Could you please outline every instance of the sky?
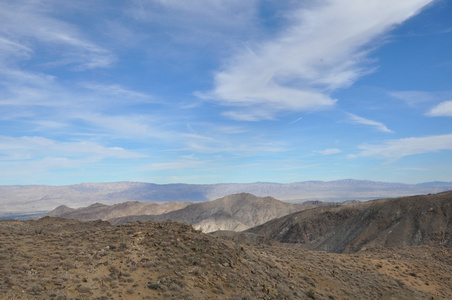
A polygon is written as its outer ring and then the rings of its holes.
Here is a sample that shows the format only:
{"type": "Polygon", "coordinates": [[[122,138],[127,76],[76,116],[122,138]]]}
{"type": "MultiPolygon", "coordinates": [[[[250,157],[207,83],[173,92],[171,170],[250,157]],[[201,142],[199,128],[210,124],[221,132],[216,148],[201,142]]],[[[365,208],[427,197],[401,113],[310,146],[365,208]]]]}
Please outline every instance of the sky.
{"type": "Polygon", "coordinates": [[[413,183],[436,181],[452,181],[452,11],[452,2],[444,0],[190,0],[135,0],[125,1],[103,0],[78,1],[36,0],[0,0],[0,185],[21,185],[36,184],[59,185],[87,182],[136,181],[142,182],[194,184],[268,182],[286,183],[313,180],[329,181],[350,178],[390,182],[413,183]]]}

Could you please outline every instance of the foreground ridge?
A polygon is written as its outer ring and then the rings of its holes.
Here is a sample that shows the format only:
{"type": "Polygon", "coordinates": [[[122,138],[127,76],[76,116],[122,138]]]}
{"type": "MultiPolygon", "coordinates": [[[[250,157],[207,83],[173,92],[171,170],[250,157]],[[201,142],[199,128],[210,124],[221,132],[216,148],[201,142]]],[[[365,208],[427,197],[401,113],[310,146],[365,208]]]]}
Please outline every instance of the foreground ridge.
{"type": "Polygon", "coordinates": [[[282,246],[245,242],[240,243],[202,233],[185,224],[171,221],[159,223],[147,221],[114,226],[102,221],[85,222],[56,218],[46,217],[39,220],[19,221],[0,221],[0,298],[13,299],[242,299],[427,299],[452,299],[452,289],[450,285],[452,278],[452,254],[450,248],[425,247],[374,249],[349,255],[327,253],[282,246]]]}

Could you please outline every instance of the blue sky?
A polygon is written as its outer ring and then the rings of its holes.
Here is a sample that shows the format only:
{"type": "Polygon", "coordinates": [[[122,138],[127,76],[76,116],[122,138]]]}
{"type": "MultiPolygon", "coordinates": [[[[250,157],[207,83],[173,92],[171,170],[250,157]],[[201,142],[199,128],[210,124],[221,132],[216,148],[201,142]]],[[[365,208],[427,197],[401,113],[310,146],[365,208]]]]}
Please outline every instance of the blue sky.
{"type": "Polygon", "coordinates": [[[269,0],[196,0],[70,1],[0,0],[0,184],[71,184],[85,182],[138,181],[161,183],[276,182],[284,183],[311,180],[332,180],[349,178],[408,183],[452,180],[452,2],[444,0],[368,0],[291,1],[269,0]]]}

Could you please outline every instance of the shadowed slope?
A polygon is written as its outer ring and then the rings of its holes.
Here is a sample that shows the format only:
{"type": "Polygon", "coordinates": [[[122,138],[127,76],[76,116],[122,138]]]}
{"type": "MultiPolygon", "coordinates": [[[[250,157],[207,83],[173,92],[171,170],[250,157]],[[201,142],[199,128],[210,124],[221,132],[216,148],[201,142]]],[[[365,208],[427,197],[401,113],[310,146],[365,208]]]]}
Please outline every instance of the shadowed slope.
{"type": "Polygon", "coordinates": [[[303,211],[286,216],[248,230],[248,232],[266,236],[285,243],[300,243],[309,249],[323,250],[331,252],[345,253],[358,251],[365,248],[377,247],[427,245],[452,246],[452,192],[444,192],[433,195],[423,195],[390,199],[382,199],[344,206],[324,207],[303,211]]]}

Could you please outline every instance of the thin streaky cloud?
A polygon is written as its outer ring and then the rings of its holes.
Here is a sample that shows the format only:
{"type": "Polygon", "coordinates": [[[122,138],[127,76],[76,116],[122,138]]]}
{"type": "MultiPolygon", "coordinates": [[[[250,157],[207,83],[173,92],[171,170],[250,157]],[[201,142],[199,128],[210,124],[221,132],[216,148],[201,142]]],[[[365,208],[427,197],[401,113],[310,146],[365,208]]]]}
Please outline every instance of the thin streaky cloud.
{"type": "Polygon", "coordinates": [[[203,161],[189,160],[179,160],[181,161],[169,162],[159,163],[155,163],[143,166],[142,169],[144,170],[153,171],[174,170],[194,168],[198,168],[202,166],[207,164],[208,162],[203,161]]]}
{"type": "Polygon", "coordinates": [[[226,111],[222,113],[222,115],[228,118],[239,121],[248,121],[255,122],[263,120],[274,120],[273,116],[269,113],[264,111],[260,112],[246,111],[242,110],[240,111],[226,111]]]}
{"type": "Polygon", "coordinates": [[[192,151],[198,153],[227,153],[235,155],[247,154],[252,153],[268,153],[274,152],[274,153],[287,151],[287,149],[283,147],[278,145],[248,144],[230,145],[226,145],[222,143],[215,143],[205,144],[197,142],[190,141],[186,143],[187,147],[185,150],[192,151]]]}
{"type": "Polygon", "coordinates": [[[300,117],[296,119],[295,120],[290,122],[289,125],[291,125],[298,122],[299,121],[303,119],[303,117],[300,117]]]}
{"type": "Polygon", "coordinates": [[[412,106],[416,106],[422,103],[434,101],[437,97],[431,93],[426,92],[422,91],[395,91],[390,93],[391,96],[404,101],[409,105],[412,106]]]}
{"type": "Polygon", "coordinates": [[[63,157],[80,157],[91,156],[103,158],[116,158],[121,159],[142,158],[147,156],[139,153],[126,150],[121,147],[106,147],[97,143],[85,141],[65,142],[58,141],[47,138],[36,136],[28,136],[18,137],[0,136],[0,153],[4,161],[6,157],[8,160],[25,159],[36,159],[42,157],[52,156],[63,157]]]}
{"type": "Polygon", "coordinates": [[[96,92],[96,94],[103,94],[116,97],[122,100],[120,101],[125,103],[124,98],[126,98],[128,102],[141,102],[156,103],[159,101],[154,100],[153,97],[145,93],[132,90],[122,86],[118,84],[112,84],[108,85],[91,82],[85,82],[80,84],[83,87],[89,90],[96,92]]]}
{"type": "Polygon", "coordinates": [[[380,131],[390,133],[394,133],[394,131],[388,128],[382,123],[368,119],[355,115],[351,113],[347,113],[352,123],[357,124],[372,126],[373,127],[380,131]]]}
{"type": "Polygon", "coordinates": [[[192,134],[194,133],[187,134],[183,133],[182,135],[181,133],[181,136],[189,138],[204,140],[214,140],[214,139],[210,137],[204,136],[197,134],[192,134]]]}
{"type": "MultiPolygon", "coordinates": [[[[58,49],[57,54],[52,56],[52,59],[47,61],[47,64],[64,65],[74,65],[74,69],[80,70],[109,67],[117,59],[110,51],[86,38],[77,27],[53,16],[45,9],[41,9],[39,0],[37,3],[19,1],[13,5],[6,3],[0,3],[0,24],[3,29],[0,37],[4,40],[24,40],[28,43],[33,43],[36,48],[40,48],[43,44],[47,46],[51,45],[53,50],[58,49]]],[[[13,57],[15,53],[11,51],[8,54],[13,57]]]]}
{"type": "Polygon", "coordinates": [[[429,92],[425,91],[419,91],[413,90],[411,91],[404,91],[390,92],[389,95],[395,98],[403,100],[406,104],[412,107],[419,109],[425,109],[435,103],[438,104],[442,102],[449,101],[452,97],[452,90],[434,91],[429,92]]]}
{"type": "Polygon", "coordinates": [[[330,148],[328,149],[327,149],[319,151],[314,151],[317,153],[324,155],[330,155],[339,153],[343,152],[339,149],[335,148],[330,148]]]}
{"type": "Polygon", "coordinates": [[[362,151],[355,155],[350,155],[349,158],[360,157],[367,157],[372,156],[389,159],[399,159],[408,156],[427,153],[435,152],[443,150],[452,150],[452,134],[445,134],[447,135],[442,135],[422,137],[414,137],[395,140],[389,140],[382,144],[372,145],[365,144],[358,147],[362,151]]]}

